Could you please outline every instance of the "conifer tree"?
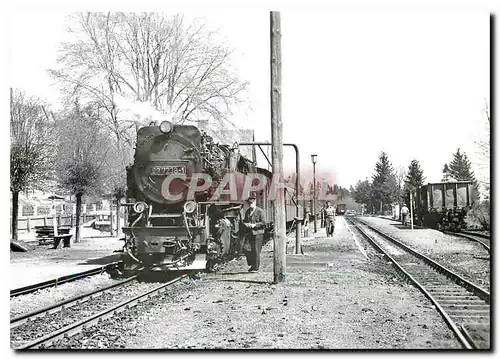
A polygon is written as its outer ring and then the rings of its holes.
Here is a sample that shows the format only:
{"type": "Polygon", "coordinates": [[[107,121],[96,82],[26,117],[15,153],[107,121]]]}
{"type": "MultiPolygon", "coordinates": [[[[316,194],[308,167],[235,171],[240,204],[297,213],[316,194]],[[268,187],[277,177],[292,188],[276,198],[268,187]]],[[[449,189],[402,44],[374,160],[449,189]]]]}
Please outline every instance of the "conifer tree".
{"type": "Polygon", "coordinates": [[[452,160],[449,164],[445,164],[443,171],[443,173],[447,175],[452,179],[456,181],[471,181],[476,183],[476,179],[473,171],[471,168],[471,163],[466,154],[460,152],[460,148],[458,148],[456,153],[453,154],[452,160]]]}
{"type": "Polygon", "coordinates": [[[445,164],[442,171],[443,175],[442,180],[442,182],[449,182],[451,179],[449,174],[450,170],[448,166],[448,164],[445,164]]]}
{"type": "Polygon", "coordinates": [[[460,148],[458,148],[456,153],[453,154],[452,161],[448,164],[446,164],[442,172],[448,176],[449,180],[458,181],[470,181],[473,183],[473,187],[471,195],[473,204],[479,199],[479,184],[476,179],[474,172],[472,169],[471,163],[467,156],[465,152],[463,153],[460,152],[460,148]],[[445,169],[447,169],[446,173],[445,173],[445,169]]]}
{"type": "Polygon", "coordinates": [[[353,187],[351,192],[355,202],[362,204],[366,204],[369,209],[373,209],[373,196],[371,183],[367,179],[364,181],[358,181],[354,188],[353,187]]]}
{"type": "Polygon", "coordinates": [[[373,198],[379,202],[380,211],[382,211],[384,202],[386,204],[391,203],[396,198],[397,194],[397,183],[393,168],[385,151],[380,153],[379,160],[376,164],[375,169],[375,173],[372,177],[373,198]]]}
{"type": "Polygon", "coordinates": [[[404,190],[404,194],[405,202],[409,207],[409,195],[410,191],[415,190],[425,182],[425,176],[423,175],[423,171],[418,160],[413,159],[410,164],[408,168],[408,172],[405,179],[404,190]]]}

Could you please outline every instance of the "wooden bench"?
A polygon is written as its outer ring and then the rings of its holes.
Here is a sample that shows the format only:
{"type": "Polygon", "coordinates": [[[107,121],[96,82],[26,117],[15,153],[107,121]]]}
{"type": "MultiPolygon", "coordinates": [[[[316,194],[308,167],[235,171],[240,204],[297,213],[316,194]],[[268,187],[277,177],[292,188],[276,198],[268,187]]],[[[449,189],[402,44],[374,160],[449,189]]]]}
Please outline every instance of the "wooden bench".
{"type": "Polygon", "coordinates": [[[72,227],[66,226],[59,226],[57,230],[59,235],[54,236],[54,228],[51,226],[36,226],[35,228],[38,241],[40,245],[53,243],[55,248],[57,248],[62,238],[64,243],[64,247],[70,247],[70,240],[72,236],[70,233],[72,227]]]}

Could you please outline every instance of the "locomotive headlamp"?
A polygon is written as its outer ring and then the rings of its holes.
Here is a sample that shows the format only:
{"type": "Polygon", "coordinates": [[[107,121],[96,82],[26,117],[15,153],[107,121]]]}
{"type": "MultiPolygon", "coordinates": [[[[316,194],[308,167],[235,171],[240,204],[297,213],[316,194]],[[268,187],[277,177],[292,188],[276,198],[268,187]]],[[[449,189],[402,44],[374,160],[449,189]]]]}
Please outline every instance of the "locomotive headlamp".
{"type": "Polygon", "coordinates": [[[167,134],[171,132],[173,128],[173,124],[168,121],[162,121],[159,127],[161,132],[165,134],[167,134]]]}
{"type": "Polygon", "coordinates": [[[146,203],[142,202],[138,202],[134,204],[133,209],[136,213],[140,213],[144,212],[147,207],[146,203]]]}
{"type": "Polygon", "coordinates": [[[189,201],[184,204],[184,211],[189,214],[194,212],[196,208],[196,203],[193,201],[189,201]]]}

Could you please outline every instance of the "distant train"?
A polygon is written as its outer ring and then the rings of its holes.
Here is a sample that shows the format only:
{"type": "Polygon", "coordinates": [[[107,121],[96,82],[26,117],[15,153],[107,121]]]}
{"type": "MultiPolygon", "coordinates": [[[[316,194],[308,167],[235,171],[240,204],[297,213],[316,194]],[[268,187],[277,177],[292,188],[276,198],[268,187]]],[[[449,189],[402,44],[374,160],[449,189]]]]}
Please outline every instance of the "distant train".
{"type": "MultiPolygon", "coordinates": [[[[242,195],[248,176],[256,188],[254,175],[258,174],[267,179],[267,188],[253,192],[258,206],[264,209],[267,219],[266,235],[271,234],[273,227],[272,203],[268,198],[268,190],[272,173],[255,165],[252,161],[240,155],[238,148],[214,143],[213,139],[194,126],[176,125],[164,120],[159,126],[154,124],[140,128],[138,132],[133,164],[127,168],[127,205],[130,209],[127,222],[123,229],[125,240],[122,258],[124,264],[122,270],[126,272],[215,269],[218,263],[239,254],[245,231],[240,224],[246,208],[242,195]],[[230,194],[217,195],[217,191],[225,190],[230,183],[235,189],[238,199],[230,194]],[[223,182],[228,174],[232,175],[235,183],[231,182],[223,182]],[[211,182],[205,181],[207,175],[211,182]]],[[[292,199],[288,198],[287,202],[286,220],[288,224],[293,222],[297,210],[292,199]]],[[[288,197],[292,189],[287,189],[288,197]]]]}
{"type": "Polygon", "coordinates": [[[415,216],[415,222],[426,227],[442,230],[460,231],[465,225],[465,219],[473,203],[473,183],[470,181],[460,181],[458,182],[452,182],[430,183],[419,187],[416,192],[415,207],[416,211],[415,216]]]}
{"type": "Polygon", "coordinates": [[[336,214],[339,215],[344,215],[346,211],[346,204],[337,204],[336,209],[336,214]]]}

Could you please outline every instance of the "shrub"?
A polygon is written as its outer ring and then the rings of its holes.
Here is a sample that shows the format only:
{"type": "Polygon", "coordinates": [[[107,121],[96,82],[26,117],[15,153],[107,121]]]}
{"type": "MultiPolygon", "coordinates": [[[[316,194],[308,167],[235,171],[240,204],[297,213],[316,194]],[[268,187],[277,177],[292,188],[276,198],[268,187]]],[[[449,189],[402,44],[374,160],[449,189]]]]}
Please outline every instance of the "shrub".
{"type": "Polygon", "coordinates": [[[472,208],[468,213],[466,217],[465,221],[467,228],[489,230],[490,228],[490,204],[489,200],[485,200],[480,203],[474,204],[472,208]]]}

